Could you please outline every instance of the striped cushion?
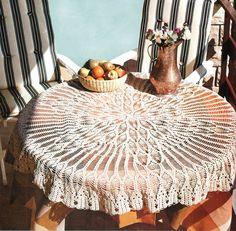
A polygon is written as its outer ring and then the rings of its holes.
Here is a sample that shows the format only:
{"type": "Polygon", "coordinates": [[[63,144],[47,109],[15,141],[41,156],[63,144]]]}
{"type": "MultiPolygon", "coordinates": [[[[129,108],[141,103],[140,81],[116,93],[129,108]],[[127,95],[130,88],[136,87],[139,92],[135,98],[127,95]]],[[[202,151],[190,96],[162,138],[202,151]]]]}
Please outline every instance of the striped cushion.
{"type": "Polygon", "coordinates": [[[18,114],[30,99],[49,87],[54,82],[61,82],[61,79],[54,49],[54,39],[49,11],[48,0],[0,0],[0,35],[1,33],[0,42],[0,104],[1,102],[0,108],[2,117],[6,117],[18,114]]]}
{"type": "MultiPolygon", "coordinates": [[[[147,52],[147,48],[151,43],[149,40],[145,39],[145,32],[149,29],[160,29],[161,25],[160,20],[167,22],[170,28],[173,29],[177,27],[182,26],[184,22],[187,22],[193,35],[190,40],[184,41],[178,48],[178,58],[179,68],[184,79],[187,76],[200,65],[206,58],[207,46],[211,23],[211,17],[213,10],[214,1],[210,0],[144,0],[144,1],[139,43],[137,64],[138,71],[149,73],[155,63],[151,60],[147,52]]],[[[157,56],[157,50],[154,46],[150,52],[153,59],[157,56]]]]}
{"type": "Polygon", "coordinates": [[[52,81],[48,82],[40,83],[29,86],[23,86],[5,89],[0,90],[0,107],[1,113],[3,118],[7,118],[9,116],[17,116],[19,113],[25,106],[29,101],[31,98],[36,96],[50,87],[55,85],[59,83],[55,81],[52,81]]]}

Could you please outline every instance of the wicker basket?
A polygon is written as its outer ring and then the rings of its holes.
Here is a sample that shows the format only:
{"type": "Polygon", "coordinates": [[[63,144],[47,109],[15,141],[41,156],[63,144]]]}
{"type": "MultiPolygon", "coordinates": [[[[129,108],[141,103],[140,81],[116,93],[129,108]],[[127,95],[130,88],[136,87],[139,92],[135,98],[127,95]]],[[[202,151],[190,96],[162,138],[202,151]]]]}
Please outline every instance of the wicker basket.
{"type": "Polygon", "coordinates": [[[84,87],[89,90],[97,92],[110,92],[115,90],[123,85],[124,85],[125,82],[127,78],[127,74],[117,79],[113,80],[88,80],[85,78],[81,76],[78,76],[80,82],[83,86],[84,87]]]}

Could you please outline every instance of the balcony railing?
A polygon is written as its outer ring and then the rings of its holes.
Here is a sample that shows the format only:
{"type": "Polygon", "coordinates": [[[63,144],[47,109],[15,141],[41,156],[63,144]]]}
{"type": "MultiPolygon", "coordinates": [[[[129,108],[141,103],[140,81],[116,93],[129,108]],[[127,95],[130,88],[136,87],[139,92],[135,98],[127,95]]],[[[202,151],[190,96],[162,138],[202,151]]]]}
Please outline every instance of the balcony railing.
{"type": "Polygon", "coordinates": [[[225,11],[224,33],[223,40],[222,54],[221,63],[221,72],[219,90],[219,94],[226,98],[234,107],[236,110],[236,0],[232,4],[230,1],[226,0],[220,0],[218,1],[224,9],[225,11]]]}

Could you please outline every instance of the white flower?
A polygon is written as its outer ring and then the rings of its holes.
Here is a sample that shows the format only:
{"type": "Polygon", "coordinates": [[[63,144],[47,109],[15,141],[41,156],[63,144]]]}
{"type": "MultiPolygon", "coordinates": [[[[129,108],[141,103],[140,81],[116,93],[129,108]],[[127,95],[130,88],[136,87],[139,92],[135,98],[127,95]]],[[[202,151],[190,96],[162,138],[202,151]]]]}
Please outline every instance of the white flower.
{"type": "Polygon", "coordinates": [[[187,28],[185,28],[184,31],[182,39],[184,40],[188,40],[191,39],[191,33],[189,29],[187,28]]]}
{"type": "Polygon", "coordinates": [[[161,32],[159,31],[155,31],[155,40],[154,41],[159,44],[161,43],[161,32]]]}
{"type": "Polygon", "coordinates": [[[177,42],[181,40],[189,40],[191,37],[191,33],[186,23],[184,23],[182,28],[178,27],[173,30],[169,30],[168,25],[167,23],[164,23],[164,25],[161,30],[156,30],[148,29],[148,32],[147,30],[145,38],[160,46],[164,46],[162,47],[170,46],[177,42]]]}
{"type": "Polygon", "coordinates": [[[156,36],[156,40],[155,38],[156,43],[161,44],[161,37],[160,36],[156,36]]]}
{"type": "Polygon", "coordinates": [[[168,34],[165,30],[161,35],[160,38],[164,40],[166,40],[168,38],[168,34]]]}
{"type": "Polygon", "coordinates": [[[168,34],[167,32],[169,40],[171,40],[175,42],[177,41],[178,37],[177,33],[172,31],[172,30],[168,32],[168,34]]]}

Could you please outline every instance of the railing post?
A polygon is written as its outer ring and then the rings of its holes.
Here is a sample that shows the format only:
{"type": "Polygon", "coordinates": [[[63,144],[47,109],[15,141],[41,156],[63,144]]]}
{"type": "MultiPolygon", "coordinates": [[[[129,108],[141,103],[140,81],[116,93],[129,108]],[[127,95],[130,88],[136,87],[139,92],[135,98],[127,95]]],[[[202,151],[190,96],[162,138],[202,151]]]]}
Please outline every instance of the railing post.
{"type": "Polygon", "coordinates": [[[221,73],[219,85],[219,94],[225,97],[235,108],[236,110],[236,1],[234,0],[233,4],[233,6],[229,0],[219,0],[219,2],[224,9],[225,11],[224,33],[222,50],[221,69],[221,73]]]}
{"type": "MultiPolygon", "coordinates": [[[[232,21],[231,28],[231,36],[232,40],[231,41],[229,54],[230,58],[229,63],[229,80],[235,88],[235,93],[236,91],[236,22],[234,21],[232,21]]],[[[236,2],[235,0],[233,6],[235,10],[236,8],[236,2]]]]}

